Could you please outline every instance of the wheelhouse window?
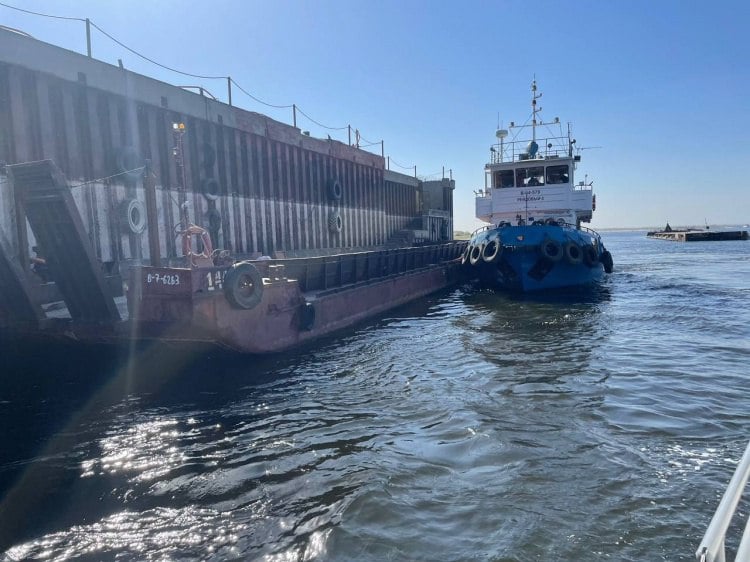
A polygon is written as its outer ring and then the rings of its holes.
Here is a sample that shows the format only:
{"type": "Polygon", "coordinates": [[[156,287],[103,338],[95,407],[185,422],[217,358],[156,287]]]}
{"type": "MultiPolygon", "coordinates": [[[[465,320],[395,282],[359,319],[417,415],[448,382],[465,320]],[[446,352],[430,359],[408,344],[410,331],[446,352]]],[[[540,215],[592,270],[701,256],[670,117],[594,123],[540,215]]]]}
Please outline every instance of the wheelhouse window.
{"type": "Polygon", "coordinates": [[[548,184],[564,184],[569,182],[569,165],[556,165],[554,166],[548,166],[546,169],[546,180],[548,184]]]}
{"type": "Polygon", "coordinates": [[[514,177],[513,170],[502,170],[494,172],[493,177],[493,186],[496,188],[505,188],[514,187],[514,177]]]}
{"type": "Polygon", "coordinates": [[[540,165],[539,167],[523,168],[518,168],[516,171],[516,186],[520,187],[539,186],[544,185],[545,181],[544,174],[544,168],[540,165]]]}

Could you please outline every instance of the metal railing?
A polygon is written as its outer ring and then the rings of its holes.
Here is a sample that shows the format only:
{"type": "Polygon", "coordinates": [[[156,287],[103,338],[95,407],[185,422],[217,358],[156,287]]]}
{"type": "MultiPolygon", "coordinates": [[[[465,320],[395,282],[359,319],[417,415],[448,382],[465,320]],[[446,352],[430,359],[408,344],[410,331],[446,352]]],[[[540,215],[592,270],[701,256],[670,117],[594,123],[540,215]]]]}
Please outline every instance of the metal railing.
{"type": "MultiPolygon", "coordinates": [[[[591,228],[581,225],[577,225],[572,223],[566,222],[556,222],[557,226],[574,228],[574,229],[586,232],[593,236],[598,240],[601,240],[601,235],[595,230],[591,228]]],[[[490,225],[485,225],[478,228],[472,232],[471,237],[472,238],[478,234],[486,230],[491,230],[499,227],[494,224],[488,224],[490,225]]],[[[533,224],[525,224],[522,226],[536,226],[533,224]]],[[[748,558],[748,562],[750,562],[750,558],[748,558]]]]}
{"type": "MultiPolygon", "coordinates": [[[[527,154],[527,147],[530,139],[524,140],[514,140],[495,144],[491,153],[491,164],[507,163],[523,161],[522,155],[527,154]]],[[[531,164],[536,160],[544,158],[563,158],[571,156],[570,151],[569,138],[566,136],[556,136],[537,139],[539,150],[534,158],[529,158],[528,160],[531,164]]]]}
{"type": "MultiPolygon", "coordinates": [[[[701,542],[696,552],[696,561],[701,562],[725,562],[726,558],[725,547],[726,534],[750,476],[750,443],[749,443],[735,471],[701,542]]],[[[745,562],[750,561],[750,520],[744,530],[735,558],[735,562],[745,562]]]]}

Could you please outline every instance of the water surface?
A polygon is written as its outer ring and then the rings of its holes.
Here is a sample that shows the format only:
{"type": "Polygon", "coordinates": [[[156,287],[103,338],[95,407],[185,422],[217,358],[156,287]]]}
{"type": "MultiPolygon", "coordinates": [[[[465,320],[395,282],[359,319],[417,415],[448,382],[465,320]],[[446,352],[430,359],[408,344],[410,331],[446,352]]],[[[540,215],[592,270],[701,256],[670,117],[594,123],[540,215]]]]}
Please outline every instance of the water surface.
{"type": "Polygon", "coordinates": [[[0,396],[0,486],[0,549],[7,560],[440,560],[690,560],[748,439],[747,367],[750,355],[750,242],[680,243],[646,239],[643,232],[604,233],[617,270],[597,291],[541,297],[508,296],[464,286],[437,294],[294,353],[261,358],[208,356],[167,349],[145,350],[137,362],[98,351],[59,354],[59,350],[29,350],[4,372],[0,396]]]}

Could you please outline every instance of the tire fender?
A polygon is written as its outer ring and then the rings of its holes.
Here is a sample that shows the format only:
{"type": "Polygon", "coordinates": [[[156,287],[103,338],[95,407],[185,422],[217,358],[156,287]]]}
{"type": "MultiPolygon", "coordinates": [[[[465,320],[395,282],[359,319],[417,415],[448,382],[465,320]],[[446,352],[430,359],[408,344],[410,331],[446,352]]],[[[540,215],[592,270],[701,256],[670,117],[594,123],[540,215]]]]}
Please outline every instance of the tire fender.
{"type": "Polygon", "coordinates": [[[141,234],[145,230],[147,225],[146,218],[146,209],[144,203],[137,199],[131,199],[121,202],[121,217],[123,224],[127,225],[128,229],[135,234],[141,234]]]}
{"type": "Polygon", "coordinates": [[[214,207],[213,207],[208,210],[207,215],[208,224],[211,231],[217,232],[221,230],[222,222],[222,217],[220,211],[214,207]]]}
{"type": "Polygon", "coordinates": [[[474,245],[469,256],[469,260],[471,265],[476,265],[481,259],[485,245],[484,242],[478,245],[474,245]]]}
{"type": "Polygon", "coordinates": [[[316,310],[314,305],[312,302],[306,301],[301,305],[300,310],[300,331],[308,331],[312,330],[315,324],[316,316],[316,310]]]}
{"type": "Polygon", "coordinates": [[[545,238],[540,245],[539,250],[541,256],[548,261],[555,263],[560,261],[563,256],[563,251],[562,244],[557,240],[550,238],[545,238]]]}
{"type": "Polygon", "coordinates": [[[583,260],[585,264],[589,267],[593,267],[599,260],[598,254],[596,248],[591,244],[586,244],[583,249],[583,260]]]}
{"type": "Polygon", "coordinates": [[[219,183],[216,179],[211,177],[208,177],[202,180],[201,189],[202,193],[207,200],[214,201],[219,198],[220,191],[220,187],[219,183]]]}
{"type": "Polygon", "coordinates": [[[226,297],[229,302],[233,307],[248,310],[253,308],[261,302],[263,295],[263,280],[261,275],[257,268],[252,264],[248,262],[241,262],[234,265],[226,272],[223,283],[223,290],[226,297]]]}
{"type": "Polygon", "coordinates": [[[572,241],[567,241],[563,246],[563,251],[566,261],[572,265],[577,265],[582,263],[583,259],[583,251],[580,246],[576,243],[572,241]]]}
{"type": "Polygon", "coordinates": [[[114,164],[118,174],[123,174],[128,178],[132,180],[138,179],[142,174],[141,168],[144,164],[141,156],[135,147],[129,145],[118,148],[115,152],[114,164]]]}
{"type": "Polygon", "coordinates": [[[503,251],[503,246],[502,241],[499,235],[494,235],[488,239],[482,248],[482,259],[487,263],[494,263],[501,258],[503,251]]]}
{"type": "Polygon", "coordinates": [[[328,183],[328,193],[330,198],[334,200],[339,200],[342,198],[343,192],[342,186],[338,179],[334,178],[331,178],[328,183]]]}
{"type": "Polygon", "coordinates": [[[341,232],[343,226],[343,222],[340,213],[337,211],[333,211],[329,214],[328,221],[328,227],[330,232],[335,234],[341,232]]]}

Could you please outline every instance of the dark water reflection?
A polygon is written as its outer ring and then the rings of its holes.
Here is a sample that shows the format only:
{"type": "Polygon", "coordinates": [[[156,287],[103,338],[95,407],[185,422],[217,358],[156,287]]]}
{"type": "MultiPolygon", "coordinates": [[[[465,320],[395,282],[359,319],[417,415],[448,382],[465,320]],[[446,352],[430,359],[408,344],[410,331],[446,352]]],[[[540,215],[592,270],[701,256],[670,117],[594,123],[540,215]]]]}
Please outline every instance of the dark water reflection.
{"type": "MultiPolygon", "coordinates": [[[[25,381],[6,375],[0,396],[2,421],[0,531],[6,558],[58,560],[470,560],[690,560],[745,442],[748,419],[744,367],[750,354],[748,289],[737,277],[750,273],[745,246],[731,246],[737,256],[721,275],[697,270],[685,245],[651,245],[638,234],[619,233],[605,240],[616,259],[617,274],[598,291],[533,298],[492,294],[468,286],[425,299],[358,328],[292,354],[263,358],[232,358],[156,350],[134,363],[104,355],[67,356],[51,366],[26,354],[10,369],[25,381]]],[[[727,261],[702,247],[702,260],[715,266],[727,261]]]]}

